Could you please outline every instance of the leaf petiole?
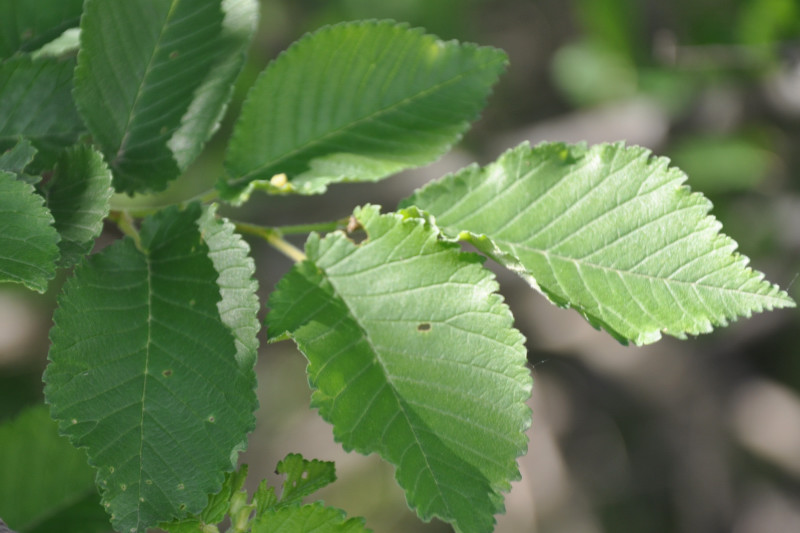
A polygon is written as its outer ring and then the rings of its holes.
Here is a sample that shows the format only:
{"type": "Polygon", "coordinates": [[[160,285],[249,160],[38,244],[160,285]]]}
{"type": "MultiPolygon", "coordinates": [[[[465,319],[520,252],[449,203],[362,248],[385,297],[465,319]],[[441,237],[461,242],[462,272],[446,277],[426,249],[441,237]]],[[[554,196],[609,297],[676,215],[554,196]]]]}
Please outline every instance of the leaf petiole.
{"type": "Polygon", "coordinates": [[[142,245],[138,230],[135,226],[133,218],[128,211],[111,210],[109,214],[108,218],[116,224],[123,234],[132,238],[138,250],[142,250],[142,245]]]}
{"type": "Polygon", "coordinates": [[[273,247],[294,261],[299,263],[306,260],[306,255],[299,249],[284,239],[281,229],[260,226],[241,222],[234,222],[236,231],[245,234],[254,235],[264,239],[273,247]]]}

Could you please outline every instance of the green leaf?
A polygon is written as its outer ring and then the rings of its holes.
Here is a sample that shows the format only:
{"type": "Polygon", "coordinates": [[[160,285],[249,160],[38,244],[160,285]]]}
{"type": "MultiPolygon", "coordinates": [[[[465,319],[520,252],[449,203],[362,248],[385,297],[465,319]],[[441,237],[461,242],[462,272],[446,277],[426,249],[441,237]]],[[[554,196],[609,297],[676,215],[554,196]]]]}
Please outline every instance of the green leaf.
{"type": "Polygon", "coordinates": [[[49,365],[45,373],[45,395],[62,430],[77,447],[86,447],[91,463],[98,468],[98,483],[116,529],[125,533],[143,531],[156,523],[198,512],[206,506],[209,494],[220,490],[225,471],[230,471],[247,433],[253,428],[256,403],[253,368],[237,364],[235,339],[219,314],[220,289],[209,251],[196,224],[202,209],[195,203],[183,210],[167,208],[142,223],[140,248],[128,237],[85,259],[66,284],[55,313],[49,365]]]}
{"type": "Polygon", "coordinates": [[[31,54],[32,59],[37,59],[41,57],[58,57],[77,54],[80,46],[80,28],[70,28],[57,38],[49,42],[31,54]]]}
{"type": "Polygon", "coordinates": [[[260,305],[257,295],[258,284],[253,278],[255,271],[254,261],[249,255],[249,246],[234,230],[234,225],[224,218],[216,219],[217,205],[210,205],[197,222],[209,249],[209,255],[219,275],[218,284],[222,298],[218,306],[221,318],[234,335],[237,350],[236,358],[242,368],[254,368],[259,344],[257,336],[260,329],[260,325],[257,315],[260,305]]]}
{"type": "Polygon", "coordinates": [[[184,169],[198,156],[204,145],[216,130],[223,116],[234,89],[234,82],[243,66],[247,50],[258,26],[259,14],[259,5],[257,0],[222,0],[221,6],[224,13],[220,37],[217,41],[214,55],[215,61],[202,83],[195,91],[193,100],[182,120],[180,128],[176,130],[169,142],[169,146],[173,153],[180,169],[184,169]]]}
{"type": "Polygon", "coordinates": [[[103,226],[103,220],[109,213],[109,201],[113,192],[111,186],[112,176],[100,154],[87,145],[82,145],[66,150],[61,156],[54,175],[46,190],[47,204],[55,219],[55,227],[61,238],[59,245],[61,255],[59,267],[69,267],[75,264],[85,255],[91,251],[94,241],[101,233],[103,226]]]}
{"type": "Polygon", "coordinates": [[[363,519],[359,518],[347,519],[344,512],[336,508],[326,507],[319,502],[301,507],[288,507],[268,512],[253,522],[251,533],[362,533],[371,531],[365,528],[363,519]]]}
{"type": "Polygon", "coordinates": [[[171,144],[176,143],[175,150],[193,154],[200,148],[194,145],[208,138],[226,100],[224,83],[235,69],[216,63],[232,58],[230,41],[234,32],[229,28],[223,29],[223,13],[220,0],[184,2],[177,0],[129,0],[122,2],[87,0],[81,22],[81,45],[75,77],[75,98],[80,112],[113,169],[117,191],[130,193],[164,189],[170,180],[178,176],[188,158],[184,156],[176,157],[171,144]],[[206,103],[213,103],[218,108],[200,111],[192,104],[196,96],[206,103]]]}
{"type": "Polygon", "coordinates": [[[7,58],[18,52],[31,52],[58,36],[67,29],[73,26],[77,26],[82,10],[83,0],[4,0],[0,5],[0,58],[7,58]]]}
{"type": "Polygon", "coordinates": [[[48,281],[55,276],[55,265],[59,255],[58,244],[59,236],[53,225],[53,217],[44,205],[44,199],[36,193],[33,186],[17,179],[13,173],[0,171],[0,281],[8,281],[22,284],[43,294],[47,289],[48,281]]]}
{"type": "Polygon", "coordinates": [[[276,192],[323,193],[329,183],[345,181],[375,181],[405,169],[426,164],[438,158],[462,135],[481,110],[493,84],[506,65],[506,54],[494,48],[440,41],[434,37],[389,21],[340,24],[322,29],[299,40],[267,67],[251,90],[245,102],[226,156],[227,180],[219,185],[226,200],[243,202],[254,187],[276,192]],[[268,181],[279,173],[288,176],[288,186],[268,181]]]}
{"type": "Polygon", "coordinates": [[[602,327],[621,341],[631,340],[639,345],[657,341],[663,333],[679,337],[712,331],[712,325],[726,325],[728,320],[767,309],[795,306],[785,292],[763,280],[763,275],[747,267],[748,259],[735,252],[736,242],[719,232],[720,224],[708,214],[712,204],[699,193],[693,193],[683,184],[687,177],[664,158],[653,158],[645,148],[603,144],[589,148],[553,143],[530,148],[526,143],[506,153],[498,161],[483,168],[472,166],[419,190],[401,205],[414,205],[430,213],[448,237],[469,241],[501,264],[515,271],[557,305],[575,308],[595,327],[602,327]]]}
{"type": "Polygon", "coordinates": [[[519,475],[514,460],[526,450],[525,430],[531,417],[526,403],[531,387],[522,335],[512,327],[513,317],[498,294],[493,274],[482,267],[480,255],[461,253],[457,244],[442,242],[434,228],[417,218],[407,219],[395,214],[380,215],[377,207],[367,206],[354,214],[369,236],[358,246],[339,231],[322,238],[312,233],[306,245],[308,260],[295,266],[280,282],[271,297],[268,323],[273,340],[289,333],[309,360],[309,380],[314,390],[311,402],[334,427],[334,436],[347,449],[366,454],[376,452],[397,467],[397,479],[410,504],[424,520],[438,515],[462,532],[490,532],[495,514],[503,510],[502,494],[519,475]]]}
{"type": "Polygon", "coordinates": [[[305,460],[301,454],[289,454],[285,459],[278,463],[275,473],[287,475],[284,485],[279,504],[283,506],[301,502],[303,498],[312,494],[318,490],[336,480],[335,467],[333,462],[314,460],[305,460]]]}
{"type": "Polygon", "coordinates": [[[19,175],[23,173],[25,169],[33,160],[37,152],[36,148],[32,145],[30,141],[26,139],[19,139],[17,143],[11,148],[0,154],[0,170],[11,172],[19,175]]]}
{"type": "Polygon", "coordinates": [[[106,515],[99,503],[99,498],[94,483],[94,470],[87,465],[85,453],[76,449],[65,439],[58,435],[57,426],[50,418],[46,406],[38,406],[24,411],[18,418],[0,426],[0,515],[11,528],[21,532],[44,531],[42,525],[46,522],[62,521],[57,531],[66,531],[67,516],[75,516],[76,508],[82,510],[83,521],[81,531],[102,531],[111,529],[106,515]]]}
{"type": "Polygon", "coordinates": [[[37,143],[61,146],[74,143],[85,129],[77,112],[71,96],[72,82],[72,75],[75,63],[73,59],[60,59],[47,57],[33,60],[26,56],[22,56],[0,63],[0,142],[0,148],[13,146],[21,135],[37,143]]]}

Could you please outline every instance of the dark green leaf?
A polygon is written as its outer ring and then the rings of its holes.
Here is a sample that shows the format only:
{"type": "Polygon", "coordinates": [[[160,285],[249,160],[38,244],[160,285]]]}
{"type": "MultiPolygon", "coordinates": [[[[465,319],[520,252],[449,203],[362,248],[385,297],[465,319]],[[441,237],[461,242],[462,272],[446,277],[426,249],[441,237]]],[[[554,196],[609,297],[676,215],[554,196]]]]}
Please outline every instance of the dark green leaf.
{"type": "Polygon", "coordinates": [[[111,181],[111,174],[101,155],[85,144],[65,151],[61,156],[54,175],[46,190],[47,204],[55,219],[55,227],[61,238],[59,245],[61,256],[58,266],[67,267],[74,265],[85,255],[90,252],[95,239],[102,232],[103,222],[109,211],[109,200],[112,194],[111,181]]]}
{"type": "Polygon", "coordinates": [[[0,170],[0,280],[21,283],[30,288],[42,293],[47,290],[48,282],[55,274],[55,268],[59,253],[58,246],[59,236],[53,225],[53,217],[44,205],[44,199],[36,193],[32,185],[19,180],[11,173],[0,170]]]}
{"type": "Polygon", "coordinates": [[[233,202],[244,201],[254,186],[276,192],[321,193],[329,183],[345,181],[375,181],[410,167],[426,164],[440,157],[461,135],[483,107],[491,88],[506,65],[506,55],[498,49],[438,40],[417,30],[388,21],[348,23],[324,28],[299,40],[262,73],[246,100],[226,157],[227,181],[220,184],[224,197],[233,202]],[[271,177],[285,173],[289,183],[284,185],[281,178],[270,182],[271,177]]]}
{"type": "Polygon", "coordinates": [[[0,63],[0,148],[13,146],[21,135],[36,143],[45,143],[49,145],[64,145],[74,143],[85,129],[73,103],[71,92],[72,88],[72,76],[75,63],[73,59],[59,59],[47,57],[33,60],[26,56],[22,56],[0,63]]]}
{"type": "Polygon", "coordinates": [[[231,74],[228,67],[219,67],[211,74],[217,61],[232,58],[229,31],[223,36],[223,13],[219,0],[197,0],[189,3],[176,0],[127,0],[123,2],[87,0],[81,22],[81,45],[75,77],[75,98],[79,109],[95,139],[100,145],[114,173],[116,190],[132,193],[164,189],[170,180],[178,176],[187,158],[183,156],[177,158],[170,144],[177,143],[176,150],[194,154],[197,142],[208,138],[210,131],[194,131],[196,127],[213,127],[227,98],[219,89],[231,74]],[[197,95],[217,108],[201,111],[191,106],[197,95]]]}
{"type": "Polygon", "coordinates": [[[45,395],[60,426],[76,446],[87,448],[90,460],[98,469],[98,483],[115,527],[124,533],[142,531],[158,523],[201,511],[207,504],[209,494],[220,490],[225,471],[230,471],[247,434],[254,426],[253,412],[256,406],[253,369],[237,363],[235,339],[219,314],[220,291],[216,271],[197,225],[202,210],[194,203],[184,210],[166,209],[142,223],[140,249],[129,237],[108,247],[79,265],[60,297],[51,334],[50,364],[45,373],[45,395]]]}
{"type": "Polygon", "coordinates": [[[0,4],[0,58],[7,58],[18,52],[30,52],[57,37],[65,30],[78,24],[82,9],[83,0],[3,0],[0,4]]]}
{"type": "Polygon", "coordinates": [[[526,449],[525,431],[531,416],[525,403],[532,387],[521,334],[512,327],[513,318],[498,293],[493,274],[482,267],[479,255],[462,253],[457,245],[439,240],[437,230],[418,218],[405,219],[397,214],[380,215],[378,209],[371,205],[354,213],[369,237],[358,246],[339,231],[322,238],[312,233],[306,245],[308,260],[295,266],[278,285],[270,300],[268,323],[273,339],[289,333],[309,360],[309,380],[314,390],[311,402],[334,427],[334,436],[346,447],[366,454],[376,452],[397,467],[397,478],[410,504],[424,520],[436,516],[452,523],[460,532],[484,532],[492,530],[495,514],[503,510],[502,494],[519,475],[515,461],[526,449]]]}

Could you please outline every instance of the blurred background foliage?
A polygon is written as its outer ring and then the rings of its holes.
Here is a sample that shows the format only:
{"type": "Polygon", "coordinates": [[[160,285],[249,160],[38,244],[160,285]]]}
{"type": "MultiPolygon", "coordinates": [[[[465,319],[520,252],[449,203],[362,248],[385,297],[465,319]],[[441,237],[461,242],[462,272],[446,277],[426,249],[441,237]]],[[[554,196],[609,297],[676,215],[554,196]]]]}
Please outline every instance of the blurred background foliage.
{"type": "MultiPolygon", "coordinates": [[[[428,168],[402,174],[377,185],[339,184],[323,197],[257,197],[231,216],[272,226],[343,218],[356,206],[370,201],[391,209],[420,184],[475,161],[486,163],[523,140],[608,141],[623,139],[669,157],[689,175],[688,185],[712,199],[715,214],[755,267],[800,300],[797,278],[800,271],[800,4],[795,0],[418,0],[263,0],[260,28],[224,124],[200,160],[157,201],[165,203],[183,200],[207,189],[220,174],[225,145],[245,92],[268,61],[304,33],[327,23],[364,18],[391,18],[424,27],[441,37],[501,47],[510,55],[510,65],[481,119],[455,150],[428,168]]],[[[526,338],[535,381],[529,454],[520,460],[522,479],[507,497],[507,514],[500,517],[497,532],[586,533],[693,533],[697,532],[782,533],[800,530],[800,314],[796,309],[757,315],[705,336],[685,341],[667,339],[645,348],[625,347],[587,325],[576,313],[553,308],[512,274],[497,271],[504,293],[526,338]]],[[[302,358],[289,343],[262,345],[259,365],[260,421],[242,461],[250,464],[251,488],[262,477],[271,478],[275,463],[290,451],[337,462],[340,480],[319,496],[355,515],[363,515],[375,532],[450,531],[443,523],[421,524],[405,506],[391,468],[376,458],[346,454],[333,442],[330,428],[308,407],[309,395],[302,358]]],[[[13,286],[0,286],[0,421],[7,421],[27,405],[40,402],[50,317],[64,274],[42,298],[13,286]]],[[[262,302],[291,263],[259,241],[251,241],[260,280],[262,302]]],[[[98,247],[120,236],[109,226],[98,247]]],[[[136,205],[141,199],[115,198],[116,206],[136,205]]]]}

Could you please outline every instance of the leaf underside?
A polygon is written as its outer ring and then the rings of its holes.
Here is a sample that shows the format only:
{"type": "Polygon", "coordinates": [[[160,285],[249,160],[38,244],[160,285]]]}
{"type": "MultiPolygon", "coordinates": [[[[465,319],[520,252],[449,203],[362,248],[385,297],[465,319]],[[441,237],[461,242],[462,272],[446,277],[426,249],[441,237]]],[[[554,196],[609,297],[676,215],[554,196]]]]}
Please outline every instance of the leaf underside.
{"type": "Polygon", "coordinates": [[[141,231],[141,252],[129,237],[110,246],[80,264],[61,295],[51,334],[50,363],[45,373],[45,396],[62,432],[78,447],[86,447],[90,462],[98,469],[97,482],[116,530],[136,533],[161,522],[203,510],[209,494],[218,491],[248,432],[253,428],[256,403],[253,368],[238,364],[234,336],[220,317],[218,276],[196,223],[202,210],[193,203],[185,211],[169,208],[144,221],[141,231]]]}
{"type": "Polygon", "coordinates": [[[512,316],[498,294],[492,274],[481,266],[479,255],[461,253],[456,245],[439,241],[435,230],[420,219],[404,219],[398,215],[382,215],[370,205],[355,214],[369,238],[358,246],[339,231],[323,239],[312,233],[306,247],[308,260],[295,266],[278,285],[270,300],[268,323],[273,340],[289,334],[309,360],[309,380],[314,390],[311,402],[334,427],[334,435],[345,447],[365,454],[376,452],[397,467],[397,479],[411,505],[424,520],[436,516],[453,523],[459,532],[491,531],[495,514],[503,509],[502,494],[518,476],[515,460],[526,448],[525,430],[531,417],[525,403],[531,388],[522,336],[512,326],[512,316]]]}
{"type": "Polygon", "coordinates": [[[233,134],[225,162],[228,178],[220,186],[227,201],[242,202],[255,186],[272,192],[323,193],[329,183],[348,181],[375,181],[404,169],[426,164],[438,158],[458,139],[485,104],[485,100],[507,61],[504,52],[493,48],[439,41],[434,37],[388,20],[331,25],[299,40],[268,66],[250,91],[233,134]],[[278,174],[286,174],[289,185],[271,185],[269,179],[278,174]]]}
{"type": "Polygon", "coordinates": [[[44,205],[44,200],[29,183],[19,180],[10,172],[0,171],[0,280],[24,284],[29,288],[42,293],[47,290],[48,282],[55,276],[55,265],[59,255],[58,245],[59,236],[53,225],[54,221],[51,213],[44,205]]]}
{"type": "Polygon", "coordinates": [[[708,214],[712,204],[699,193],[692,193],[684,184],[685,174],[643,148],[606,143],[589,148],[558,143],[542,144],[532,148],[525,144],[511,150],[483,169],[474,165],[422,188],[401,204],[416,207],[434,216],[435,222],[449,238],[467,240],[501,264],[515,271],[557,305],[575,308],[594,326],[604,328],[619,340],[643,344],[657,341],[663,333],[681,338],[711,331],[714,325],[726,325],[728,321],[754,312],[795,305],[785,292],[763,280],[763,275],[747,267],[748,259],[735,252],[736,242],[719,232],[721,224],[708,214]]]}
{"type": "Polygon", "coordinates": [[[130,193],[164,189],[169,181],[177,177],[190,159],[195,156],[214,128],[230,93],[229,87],[217,88],[218,83],[229,84],[239,69],[226,66],[221,81],[213,67],[218,59],[229,59],[230,46],[223,28],[224,15],[220,0],[200,0],[189,2],[174,0],[128,0],[121,2],[87,0],[81,22],[81,44],[75,76],[75,99],[81,114],[113,169],[116,190],[130,193]],[[204,102],[193,107],[195,97],[204,102]]]}

